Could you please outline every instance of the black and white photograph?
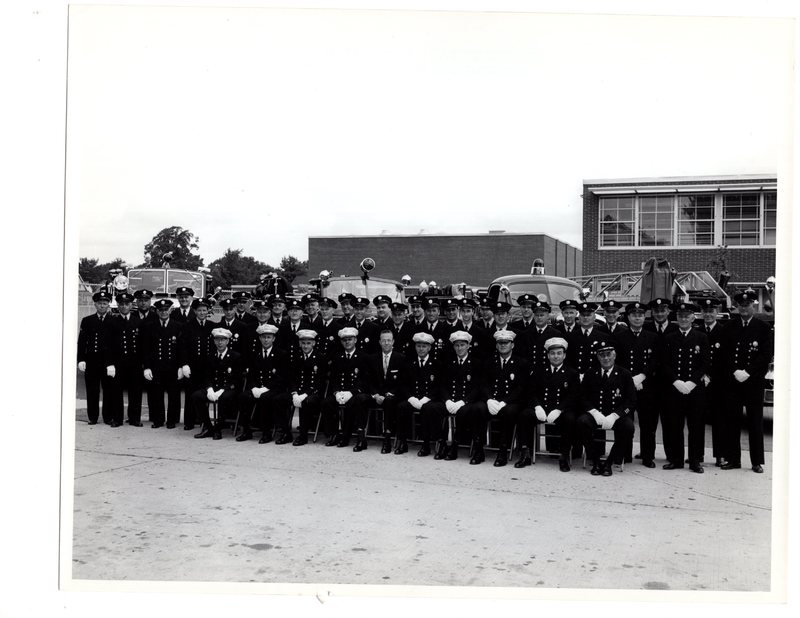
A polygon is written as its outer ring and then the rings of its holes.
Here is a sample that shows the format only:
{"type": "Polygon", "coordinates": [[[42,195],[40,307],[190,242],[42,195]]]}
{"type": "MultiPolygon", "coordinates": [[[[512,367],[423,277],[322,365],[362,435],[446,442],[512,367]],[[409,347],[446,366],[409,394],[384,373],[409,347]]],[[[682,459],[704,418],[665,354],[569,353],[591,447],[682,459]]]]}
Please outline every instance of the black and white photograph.
{"type": "MultiPolygon", "coordinates": [[[[38,602],[68,611],[97,612],[105,595],[126,614],[190,604],[202,613],[283,607],[312,612],[434,608],[461,611],[563,611],[586,601],[607,603],[604,613],[634,600],[665,614],[664,603],[784,605],[790,594],[789,384],[797,35],[795,9],[779,2],[758,13],[754,3],[665,5],[443,2],[426,5],[283,2],[270,5],[108,3],[43,7],[61,57],[61,118],[51,115],[64,167],[52,176],[48,209],[24,213],[53,239],[48,280],[61,280],[61,335],[45,365],[26,361],[48,381],[61,415],[29,407],[25,417],[49,425],[48,487],[47,571],[59,596],[38,602]]],[[[24,235],[6,264],[24,264],[34,236],[24,235]]]]}

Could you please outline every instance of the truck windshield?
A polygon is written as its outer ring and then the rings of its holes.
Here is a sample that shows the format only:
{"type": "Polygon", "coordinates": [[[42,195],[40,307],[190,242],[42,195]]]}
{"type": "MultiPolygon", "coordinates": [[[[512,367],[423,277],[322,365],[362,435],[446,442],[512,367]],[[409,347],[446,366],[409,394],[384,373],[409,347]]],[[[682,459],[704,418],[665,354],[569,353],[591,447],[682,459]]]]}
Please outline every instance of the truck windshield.
{"type": "Polygon", "coordinates": [[[556,282],[523,282],[511,283],[504,286],[509,292],[501,291],[501,284],[494,284],[489,291],[489,296],[509,303],[515,306],[517,305],[516,299],[521,295],[526,293],[535,295],[539,300],[547,302],[552,306],[556,306],[565,299],[572,299],[577,300],[581,289],[576,285],[572,285],[556,282]]]}
{"type": "Polygon", "coordinates": [[[175,294],[176,289],[182,286],[191,287],[195,293],[195,297],[199,297],[205,294],[204,286],[205,282],[204,275],[201,273],[177,269],[132,269],[128,271],[129,289],[132,293],[140,289],[146,289],[154,292],[165,292],[169,294],[175,294]]]}
{"type": "Polygon", "coordinates": [[[363,297],[372,301],[377,295],[386,295],[390,297],[393,302],[404,302],[404,294],[402,290],[398,290],[396,285],[392,283],[373,280],[369,279],[365,282],[359,278],[342,280],[332,279],[329,281],[329,285],[323,288],[323,295],[328,298],[337,299],[340,294],[348,292],[358,297],[363,297]]]}

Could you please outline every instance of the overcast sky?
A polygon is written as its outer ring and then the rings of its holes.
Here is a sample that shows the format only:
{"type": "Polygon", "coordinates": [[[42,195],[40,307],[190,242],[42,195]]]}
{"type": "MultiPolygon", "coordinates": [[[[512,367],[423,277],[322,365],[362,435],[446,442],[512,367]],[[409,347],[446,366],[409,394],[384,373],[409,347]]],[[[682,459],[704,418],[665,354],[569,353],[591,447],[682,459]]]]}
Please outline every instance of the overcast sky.
{"type": "Polygon", "coordinates": [[[725,174],[774,173],[788,138],[793,29],[787,21],[747,18],[596,16],[505,13],[350,11],[72,6],[70,10],[67,155],[67,208],[79,217],[79,256],[141,262],[144,244],[165,226],[180,225],[200,237],[200,253],[208,264],[230,247],[274,265],[286,254],[307,258],[307,236],[349,234],[480,233],[500,229],[510,232],[543,232],[581,248],[581,184],[583,179],[725,174]]]}

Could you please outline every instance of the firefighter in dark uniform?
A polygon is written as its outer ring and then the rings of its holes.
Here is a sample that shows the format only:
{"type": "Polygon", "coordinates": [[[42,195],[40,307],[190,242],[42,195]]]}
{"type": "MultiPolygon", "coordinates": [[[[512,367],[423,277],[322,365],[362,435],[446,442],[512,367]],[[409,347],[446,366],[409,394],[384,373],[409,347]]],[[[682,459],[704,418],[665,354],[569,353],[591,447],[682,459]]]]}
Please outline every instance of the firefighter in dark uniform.
{"type": "Polygon", "coordinates": [[[342,311],[342,316],[339,320],[343,327],[348,326],[352,326],[355,321],[355,318],[353,304],[356,298],[352,293],[346,292],[340,294],[337,299],[342,311]]]}
{"type": "MultiPolygon", "coordinates": [[[[322,400],[324,394],[328,372],[328,358],[316,350],[316,342],[321,336],[313,330],[307,329],[301,329],[298,333],[301,355],[295,363],[290,366],[289,390],[293,406],[299,409],[299,421],[298,434],[293,443],[294,447],[307,444],[309,430],[312,426],[315,417],[320,413],[322,400]]],[[[323,299],[323,301],[335,302],[330,299],[323,299]]]]}
{"type": "Polygon", "coordinates": [[[648,303],[648,308],[650,309],[653,320],[645,323],[644,328],[653,332],[660,336],[659,342],[663,343],[663,336],[678,329],[677,325],[669,320],[669,316],[671,304],[669,300],[665,298],[656,298],[648,303]]]}
{"type": "Polygon", "coordinates": [[[214,328],[212,332],[215,350],[209,358],[205,373],[207,382],[191,395],[191,404],[194,408],[194,417],[202,421],[202,431],[193,437],[197,438],[213,437],[214,441],[220,439],[223,420],[236,417],[239,390],[242,384],[244,368],[242,356],[228,346],[233,334],[227,328],[214,328]],[[209,412],[209,403],[217,403],[217,417],[212,424],[209,412]]]}
{"type": "MultiPolygon", "coordinates": [[[[451,442],[443,459],[456,460],[458,453],[458,443],[465,443],[467,435],[475,446],[470,464],[479,464],[485,459],[482,444],[486,428],[487,409],[485,387],[483,380],[483,364],[471,346],[473,338],[471,334],[465,331],[455,331],[449,338],[455,352],[446,364],[444,385],[448,427],[447,432],[451,442]]],[[[441,457],[440,452],[437,448],[437,456],[441,457]]]]}
{"type": "Polygon", "coordinates": [[[322,322],[322,318],[320,314],[320,297],[312,293],[308,293],[302,297],[301,301],[305,312],[305,317],[310,329],[319,329],[322,322]]]}
{"type": "Polygon", "coordinates": [[[402,303],[396,302],[391,304],[392,318],[391,329],[394,335],[394,349],[408,359],[414,354],[414,345],[413,341],[414,327],[407,318],[408,306],[402,303]]]}
{"type": "MultiPolygon", "coordinates": [[[[372,406],[383,410],[384,431],[381,453],[386,454],[392,452],[392,434],[397,435],[397,403],[405,398],[407,360],[405,356],[394,349],[395,345],[394,333],[390,328],[386,328],[379,335],[380,352],[368,358],[367,363],[369,371],[368,376],[368,392],[373,399],[372,406]]],[[[402,445],[398,442],[397,449],[403,452],[407,452],[407,446],[404,439],[402,445]]]]}
{"type": "Polygon", "coordinates": [[[248,324],[236,317],[236,308],[235,301],[231,298],[221,300],[219,304],[223,312],[223,316],[218,325],[228,330],[233,334],[229,343],[229,348],[244,357],[249,352],[250,346],[250,330],[248,324]]]}
{"type": "Polygon", "coordinates": [[[145,344],[144,377],[147,385],[149,413],[153,428],[161,428],[165,421],[164,396],[167,395],[166,425],[170,430],[180,421],[181,400],[180,396],[181,386],[179,381],[183,376],[180,362],[182,343],[182,325],[170,318],[171,301],[163,297],[154,303],[159,320],[144,331],[145,344]]]}
{"type": "Polygon", "coordinates": [[[537,371],[549,368],[550,364],[545,343],[553,338],[562,336],[561,332],[550,324],[551,307],[547,302],[537,300],[533,305],[533,316],[534,326],[526,331],[523,336],[518,338],[522,344],[517,349],[523,351],[524,355],[518,352],[531,363],[533,374],[537,371]]]}
{"type": "Polygon", "coordinates": [[[460,330],[471,335],[470,348],[470,353],[479,359],[484,359],[493,355],[493,340],[487,331],[478,322],[474,320],[474,316],[477,306],[477,302],[470,298],[462,298],[459,302],[461,326],[460,330]]]}
{"type": "Polygon", "coordinates": [[[500,437],[497,456],[494,463],[496,467],[505,466],[508,461],[507,448],[511,442],[514,428],[523,405],[526,392],[528,379],[531,370],[530,365],[526,360],[513,354],[515,334],[511,329],[494,332],[496,352],[491,360],[485,363],[485,376],[488,414],[487,421],[493,418],[498,420],[500,437]]]}
{"type": "Polygon", "coordinates": [[[445,327],[445,331],[447,338],[453,332],[457,330],[462,330],[463,326],[459,318],[459,300],[455,298],[449,298],[441,301],[440,305],[440,309],[444,316],[442,323],[445,327]]]}
{"type": "Polygon", "coordinates": [[[663,420],[664,447],[668,462],[661,467],[668,470],[684,468],[684,425],[688,426],[688,450],[689,468],[695,473],[703,473],[702,461],[704,449],[705,428],[703,410],[703,377],[708,372],[708,339],[704,333],[692,327],[695,312],[700,308],[692,303],[681,302],[672,306],[677,318],[677,330],[664,335],[663,356],[664,383],[672,385],[663,420]]]}
{"type": "Polygon", "coordinates": [[[270,316],[266,322],[278,327],[287,319],[285,314],[286,308],[286,300],[284,296],[275,294],[268,297],[268,302],[271,312],[270,316]]]}
{"type": "Polygon", "coordinates": [[[392,323],[391,314],[391,307],[392,301],[390,297],[386,295],[378,295],[372,301],[376,308],[377,314],[375,323],[378,327],[378,333],[385,329],[391,328],[392,323]]]}
{"type": "Polygon", "coordinates": [[[263,432],[258,444],[264,444],[272,440],[272,430],[275,426],[282,434],[276,438],[275,444],[292,443],[290,397],[288,393],[289,370],[288,353],[274,345],[278,328],[269,324],[263,324],[255,331],[260,344],[260,349],[250,356],[247,366],[245,390],[239,397],[240,414],[243,431],[235,441],[245,441],[253,438],[252,427],[254,421],[263,432]]]}
{"type": "Polygon", "coordinates": [[[494,332],[494,324],[495,322],[492,301],[487,297],[481,299],[480,304],[481,317],[479,323],[487,332],[492,333],[494,332]]]}
{"type": "MultiPolygon", "coordinates": [[[[268,301],[260,298],[252,301],[251,308],[256,318],[256,322],[251,325],[251,333],[255,335],[255,331],[260,325],[269,324],[269,320],[271,313],[268,301]]],[[[261,345],[257,336],[253,336],[251,339],[250,351],[257,349],[257,344],[261,345]]]]}
{"type": "Polygon", "coordinates": [[[124,393],[127,392],[128,404],[127,421],[129,425],[141,427],[142,381],[142,364],[143,346],[139,326],[140,321],[137,315],[132,312],[133,295],[123,292],[116,296],[119,314],[114,317],[111,351],[115,374],[113,381],[115,402],[112,426],[120,426],[124,418],[124,393]]]}
{"type": "MultiPolygon", "coordinates": [[[[184,419],[184,430],[194,430],[195,421],[190,400],[193,393],[206,383],[205,373],[209,358],[214,349],[213,339],[211,333],[216,325],[207,318],[212,305],[212,301],[205,299],[196,299],[192,305],[192,318],[183,324],[182,346],[180,352],[180,362],[183,374],[182,387],[185,392],[184,419]]],[[[171,318],[176,314],[174,309],[171,318]]]]}
{"type": "Polygon", "coordinates": [[[191,287],[181,286],[176,289],[176,294],[179,306],[171,310],[170,318],[179,323],[184,324],[190,321],[194,318],[194,313],[192,307],[192,303],[194,295],[194,291],[191,287]]]}
{"type": "Polygon", "coordinates": [[[357,343],[357,350],[366,355],[375,354],[379,349],[379,345],[378,341],[380,332],[379,328],[373,320],[367,318],[367,311],[370,301],[363,297],[356,297],[352,302],[354,310],[354,320],[351,325],[358,330],[357,343]]]}
{"type": "Polygon", "coordinates": [[[723,335],[724,366],[727,373],[728,395],[726,407],[724,457],[727,462],[720,467],[725,470],[741,468],[741,449],[742,407],[746,411],[751,469],[757,473],[762,473],[764,461],[763,417],[764,377],[773,354],[773,335],[768,325],[754,316],[757,295],[751,288],[738,293],[733,297],[739,314],[726,325],[723,335]]]}
{"type": "Polygon", "coordinates": [[[423,304],[424,298],[417,295],[412,295],[406,299],[411,313],[410,323],[415,333],[423,331],[426,322],[423,304]]]}
{"type": "Polygon", "coordinates": [[[338,332],[343,326],[340,321],[333,317],[334,311],[338,306],[337,302],[330,298],[322,298],[320,301],[321,322],[318,328],[314,329],[317,335],[314,346],[314,352],[326,360],[326,366],[328,360],[342,349],[338,336],[338,332]]]}
{"type": "Polygon", "coordinates": [[[115,393],[114,379],[116,374],[111,347],[114,332],[113,319],[109,310],[111,297],[109,292],[102,290],[93,294],[92,298],[95,306],[95,313],[82,319],[79,332],[77,356],[78,368],[84,375],[87,397],[87,409],[88,421],[90,425],[96,424],[100,415],[100,396],[101,388],[103,393],[102,416],[105,425],[114,423],[115,393]]]}
{"type": "Polygon", "coordinates": [[[637,301],[627,304],[625,311],[630,328],[618,332],[614,339],[617,352],[617,363],[629,370],[632,376],[636,390],[636,414],[639,420],[641,455],[642,463],[645,467],[655,468],[656,433],[659,419],[659,411],[656,400],[660,391],[656,373],[661,363],[661,346],[655,333],[643,328],[647,306],[637,301]]]}
{"type": "Polygon", "coordinates": [[[303,314],[301,302],[297,299],[290,299],[287,303],[288,318],[279,326],[275,344],[280,348],[288,352],[289,356],[289,362],[293,363],[298,360],[301,354],[297,333],[301,330],[311,328],[308,322],[303,314]]]}
{"type": "MultiPolygon", "coordinates": [[[[358,330],[353,327],[344,327],[339,331],[338,335],[344,349],[333,357],[330,363],[328,393],[322,404],[322,410],[325,432],[328,437],[327,446],[348,447],[356,421],[364,417],[371,398],[367,392],[367,356],[356,349],[358,330]],[[341,431],[338,427],[338,415],[340,406],[342,408],[341,431]]],[[[359,435],[357,446],[359,451],[366,447],[366,441],[363,435],[359,435]]]]}
{"type": "Polygon", "coordinates": [[[572,299],[565,299],[558,304],[562,315],[563,321],[558,323],[556,327],[561,333],[563,337],[569,341],[569,337],[572,333],[574,331],[578,329],[577,321],[578,313],[578,307],[579,301],[572,299]]]}
{"type": "Polygon", "coordinates": [[[584,376],[590,369],[597,368],[598,362],[597,355],[593,347],[596,341],[604,341],[608,339],[608,335],[600,332],[595,325],[595,312],[598,306],[592,302],[582,302],[577,305],[579,315],[577,328],[573,329],[571,333],[565,337],[569,344],[569,351],[565,362],[577,370],[582,380],[584,376]]]}
{"type": "Polygon", "coordinates": [[[709,344],[709,359],[708,372],[702,378],[704,386],[704,398],[705,422],[712,425],[712,454],[715,459],[715,466],[720,468],[724,459],[724,453],[725,401],[727,397],[727,378],[724,365],[722,342],[723,325],[717,321],[718,311],[721,301],[716,298],[706,298],[699,303],[703,322],[694,326],[706,334],[709,344]]]}
{"type": "Polygon", "coordinates": [[[618,301],[611,299],[601,302],[600,307],[604,310],[604,314],[606,321],[604,328],[614,339],[628,328],[625,324],[619,321],[619,314],[622,309],[622,305],[618,301]]]}
{"type": "Polygon", "coordinates": [[[449,337],[449,332],[443,321],[439,320],[440,306],[433,298],[423,298],[422,303],[425,314],[425,322],[418,332],[424,332],[430,334],[433,339],[432,346],[430,353],[433,360],[442,360],[445,347],[445,343],[449,337]]]}
{"type": "Polygon", "coordinates": [[[246,291],[237,291],[232,294],[232,298],[236,304],[236,318],[245,323],[250,324],[254,323],[256,319],[254,315],[248,311],[248,303],[251,297],[250,293],[246,291]]]}
{"type": "Polygon", "coordinates": [[[443,374],[441,363],[434,359],[432,349],[435,341],[432,334],[425,332],[419,332],[414,335],[415,355],[408,362],[406,393],[409,396],[398,404],[398,439],[405,441],[407,429],[413,422],[414,409],[419,411],[421,419],[420,432],[421,447],[416,455],[423,457],[431,454],[430,441],[437,436],[437,419],[440,424],[446,410],[444,405],[443,374]]]}
{"type": "Polygon", "coordinates": [[[636,401],[636,392],[632,376],[628,370],[615,363],[616,355],[614,344],[611,339],[595,341],[594,347],[598,360],[598,366],[588,370],[581,383],[582,412],[577,421],[577,434],[593,464],[591,475],[612,476],[612,464],[622,462],[626,453],[630,450],[635,428],[633,417],[636,401]],[[601,455],[605,445],[594,440],[594,434],[597,429],[614,430],[614,443],[605,462],[601,462],[601,455]]]}
{"type": "Polygon", "coordinates": [[[559,467],[562,472],[568,472],[570,468],[570,450],[576,441],[577,427],[576,423],[580,412],[581,394],[579,373],[564,363],[569,343],[559,334],[546,340],[543,345],[547,355],[547,366],[532,369],[526,406],[520,414],[518,425],[519,440],[522,445],[521,457],[515,464],[515,468],[522,468],[532,463],[531,453],[534,449],[535,423],[555,424],[559,434],[559,467]]]}
{"type": "Polygon", "coordinates": [[[135,290],[133,295],[137,305],[135,313],[138,317],[140,322],[140,328],[144,329],[148,326],[157,322],[158,318],[155,308],[151,306],[151,300],[154,294],[149,290],[145,289],[135,290]]]}
{"type": "Polygon", "coordinates": [[[511,330],[509,326],[511,305],[504,301],[495,301],[491,303],[494,316],[494,320],[493,329],[488,333],[492,338],[495,332],[505,330],[511,330]]]}
{"type": "MultiPolygon", "coordinates": [[[[533,306],[539,299],[533,294],[526,293],[521,295],[517,298],[517,302],[520,308],[521,318],[510,323],[509,328],[519,336],[533,326],[533,306]]],[[[522,338],[518,340],[521,342],[522,338]]],[[[520,353],[518,349],[517,354],[520,353]]]]}

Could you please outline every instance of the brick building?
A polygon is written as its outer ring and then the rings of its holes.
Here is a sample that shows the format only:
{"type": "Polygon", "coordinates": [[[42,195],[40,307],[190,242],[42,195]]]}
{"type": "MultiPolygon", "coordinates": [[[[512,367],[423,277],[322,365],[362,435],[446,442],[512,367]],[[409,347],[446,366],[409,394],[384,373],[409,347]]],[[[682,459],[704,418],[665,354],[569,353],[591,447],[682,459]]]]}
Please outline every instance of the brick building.
{"type": "Polygon", "coordinates": [[[767,278],[775,274],[776,258],[777,179],[776,175],[741,175],[734,176],[673,177],[632,179],[588,180],[583,181],[583,241],[582,262],[584,275],[637,270],[650,256],[665,258],[679,271],[709,271],[716,279],[723,268],[730,273],[729,291],[749,285],[763,289],[767,278]]]}
{"type": "Polygon", "coordinates": [[[504,275],[530,272],[533,259],[540,257],[545,260],[547,274],[569,277],[581,275],[581,251],[548,235],[497,232],[471,235],[422,235],[332,236],[309,237],[309,274],[314,277],[323,269],[331,270],[337,275],[360,275],[359,264],[362,258],[371,257],[377,262],[373,275],[399,280],[405,273],[411,276],[413,285],[433,280],[440,286],[462,282],[481,287],[486,286],[495,278],[504,275]]]}

